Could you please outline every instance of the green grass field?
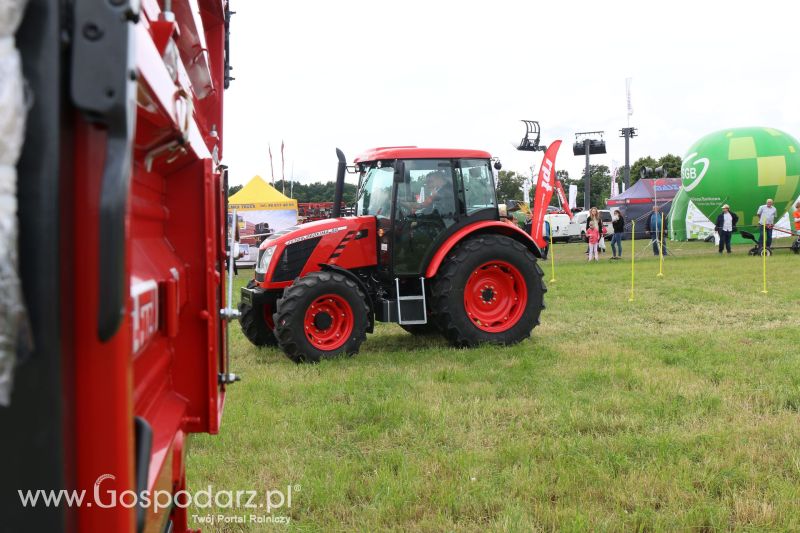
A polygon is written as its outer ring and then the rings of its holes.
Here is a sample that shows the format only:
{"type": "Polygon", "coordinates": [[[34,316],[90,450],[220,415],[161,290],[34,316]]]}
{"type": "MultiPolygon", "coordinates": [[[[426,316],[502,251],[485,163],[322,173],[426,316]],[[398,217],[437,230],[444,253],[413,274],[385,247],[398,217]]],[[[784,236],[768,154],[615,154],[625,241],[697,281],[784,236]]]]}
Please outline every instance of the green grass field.
{"type": "MultiPolygon", "coordinates": [[[[657,278],[658,262],[638,241],[635,301],[630,302],[630,242],[626,241],[624,262],[609,262],[610,248],[599,264],[585,264],[582,244],[555,245],[557,282],[549,283],[542,323],[528,340],[516,346],[453,350],[440,337],[414,338],[395,325],[379,325],[356,356],[312,365],[295,365],[276,349],[256,349],[232,325],[232,367],[244,380],[230,388],[220,435],[192,437],[189,446],[188,475],[190,489],[257,490],[262,500],[267,490],[293,488],[292,506],[271,512],[292,518],[289,526],[254,524],[200,525],[191,517],[209,510],[191,509],[189,524],[207,531],[261,531],[279,529],[311,531],[800,531],[800,258],[783,249],[768,259],[769,294],[761,294],[761,259],[746,256],[747,245],[738,246],[732,256],[718,256],[712,244],[669,243],[677,256],[664,259],[664,278],[657,278]]],[[[222,510],[225,515],[248,515],[248,510],[222,510]]],[[[236,282],[240,287],[252,273],[244,271],[236,282]]],[[[550,262],[544,268],[546,281],[551,278],[550,262]]]]}

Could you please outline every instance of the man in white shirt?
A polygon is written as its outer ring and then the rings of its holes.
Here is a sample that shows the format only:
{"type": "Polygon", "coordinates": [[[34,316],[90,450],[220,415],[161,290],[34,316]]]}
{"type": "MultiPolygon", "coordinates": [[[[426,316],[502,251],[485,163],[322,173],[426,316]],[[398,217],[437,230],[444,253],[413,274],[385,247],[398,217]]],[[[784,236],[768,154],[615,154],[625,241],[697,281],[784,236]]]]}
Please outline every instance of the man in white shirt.
{"type": "Polygon", "coordinates": [[[767,199],[766,204],[759,207],[757,214],[759,217],[760,235],[759,240],[759,246],[763,246],[764,240],[764,234],[766,230],[766,245],[767,249],[771,249],[772,239],[772,232],[776,217],[777,217],[777,210],[773,205],[773,199],[767,199]]]}
{"type": "Polygon", "coordinates": [[[738,217],[735,213],[731,212],[728,204],[722,205],[722,213],[719,214],[716,220],[715,229],[719,235],[719,254],[723,254],[723,249],[724,247],[729,255],[731,252],[731,239],[732,235],[736,230],[736,225],[738,221],[738,217]]]}

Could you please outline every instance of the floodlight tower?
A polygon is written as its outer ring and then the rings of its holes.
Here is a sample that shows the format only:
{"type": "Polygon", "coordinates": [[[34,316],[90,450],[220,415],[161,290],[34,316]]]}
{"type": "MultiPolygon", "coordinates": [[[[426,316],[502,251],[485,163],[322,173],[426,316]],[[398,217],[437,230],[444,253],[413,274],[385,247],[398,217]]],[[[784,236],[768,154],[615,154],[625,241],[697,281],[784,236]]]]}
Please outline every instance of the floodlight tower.
{"type": "Polygon", "coordinates": [[[573,145],[573,154],[576,156],[585,155],[586,159],[585,178],[584,205],[584,209],[587,210],[591,207],[590,202],[591,185],[590,174],[590,154],[607,154],[605,142],[603,138],[604,131],[594,131],[592,132],[579,132],[575,134],[576,139],[573,145]]]}
{"type": "Polygon", "coordinates": [[[629,143],[631,138],[637,136],[637,132],[636,128],[631,127],[627,127],[620,130],[620,136],[625,138],[625,163],[624,180],[626,190],[630,187],[630,178],[629,143]]]}

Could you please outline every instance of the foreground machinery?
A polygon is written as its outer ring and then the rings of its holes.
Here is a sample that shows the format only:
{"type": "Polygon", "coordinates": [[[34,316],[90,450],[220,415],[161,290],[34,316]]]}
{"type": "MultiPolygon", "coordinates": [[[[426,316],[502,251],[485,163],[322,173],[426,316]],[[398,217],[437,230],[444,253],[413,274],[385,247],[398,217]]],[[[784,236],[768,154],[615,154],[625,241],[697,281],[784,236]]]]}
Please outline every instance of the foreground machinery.
{"type": "MultiPolygon", "coordinates": [[[[539,320],[545,288],[537,259],[543,255],[531,236],[521,229],[501,221],[497,205],[490,154],[484,151],[404,147],[374,148],[358,157],[350,170],[360,175],[355,216],[342,218],[337,210],[333,218],[296,226],[274,234],[262,243],[254,279],[242,290],[240,323],[247,338],[258,346],[278,344],[292,360],[311,362],[338,355],[356,353],[376,321],[394,322],[413,334],[440,332],[455,346],[471,346],[481,343],[510,344],[526,339],[539,320]]],[[[334,208],[340,205],[347,165],[344,155],[337,150],[339,161],[334,208]]]]}
{"type": "Polygon", "coordinates": [[[148,1],[30,0],[15,39],[31,96],[23,149],[17,166],[21,282],[32,334],[21,335],[10,401],[0,407],[0,487],[2,491],[1,531],[151,532],[194,530],[180,499],[158,510],[145,494],[175,495],[186,488],[186,444],[189,433],[218,433],[228,384],[236,379],[227,369],[226,320],[236,315],[226,306],[226,169],[221,165],[223,93],[228,83],[227,35],[229,15],[226,0],[148,1]],[[23,504],[20,493],[65,489],[84,496],[83,502],[23,504]]]}

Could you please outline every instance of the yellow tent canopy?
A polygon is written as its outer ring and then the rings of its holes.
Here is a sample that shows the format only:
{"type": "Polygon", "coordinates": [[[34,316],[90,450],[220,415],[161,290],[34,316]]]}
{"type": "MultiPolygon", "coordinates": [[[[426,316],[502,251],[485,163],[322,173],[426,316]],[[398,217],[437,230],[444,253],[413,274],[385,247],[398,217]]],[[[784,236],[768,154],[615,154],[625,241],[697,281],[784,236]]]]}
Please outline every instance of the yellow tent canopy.
{"type": "Polygon", "coordinates": [[[228,199],[229,210],[235,209],[242,211],[283,210],[297,210],[297,200],[288,198],[265,181],[260,176],[256,175],[240,190],[228,199]]]}

